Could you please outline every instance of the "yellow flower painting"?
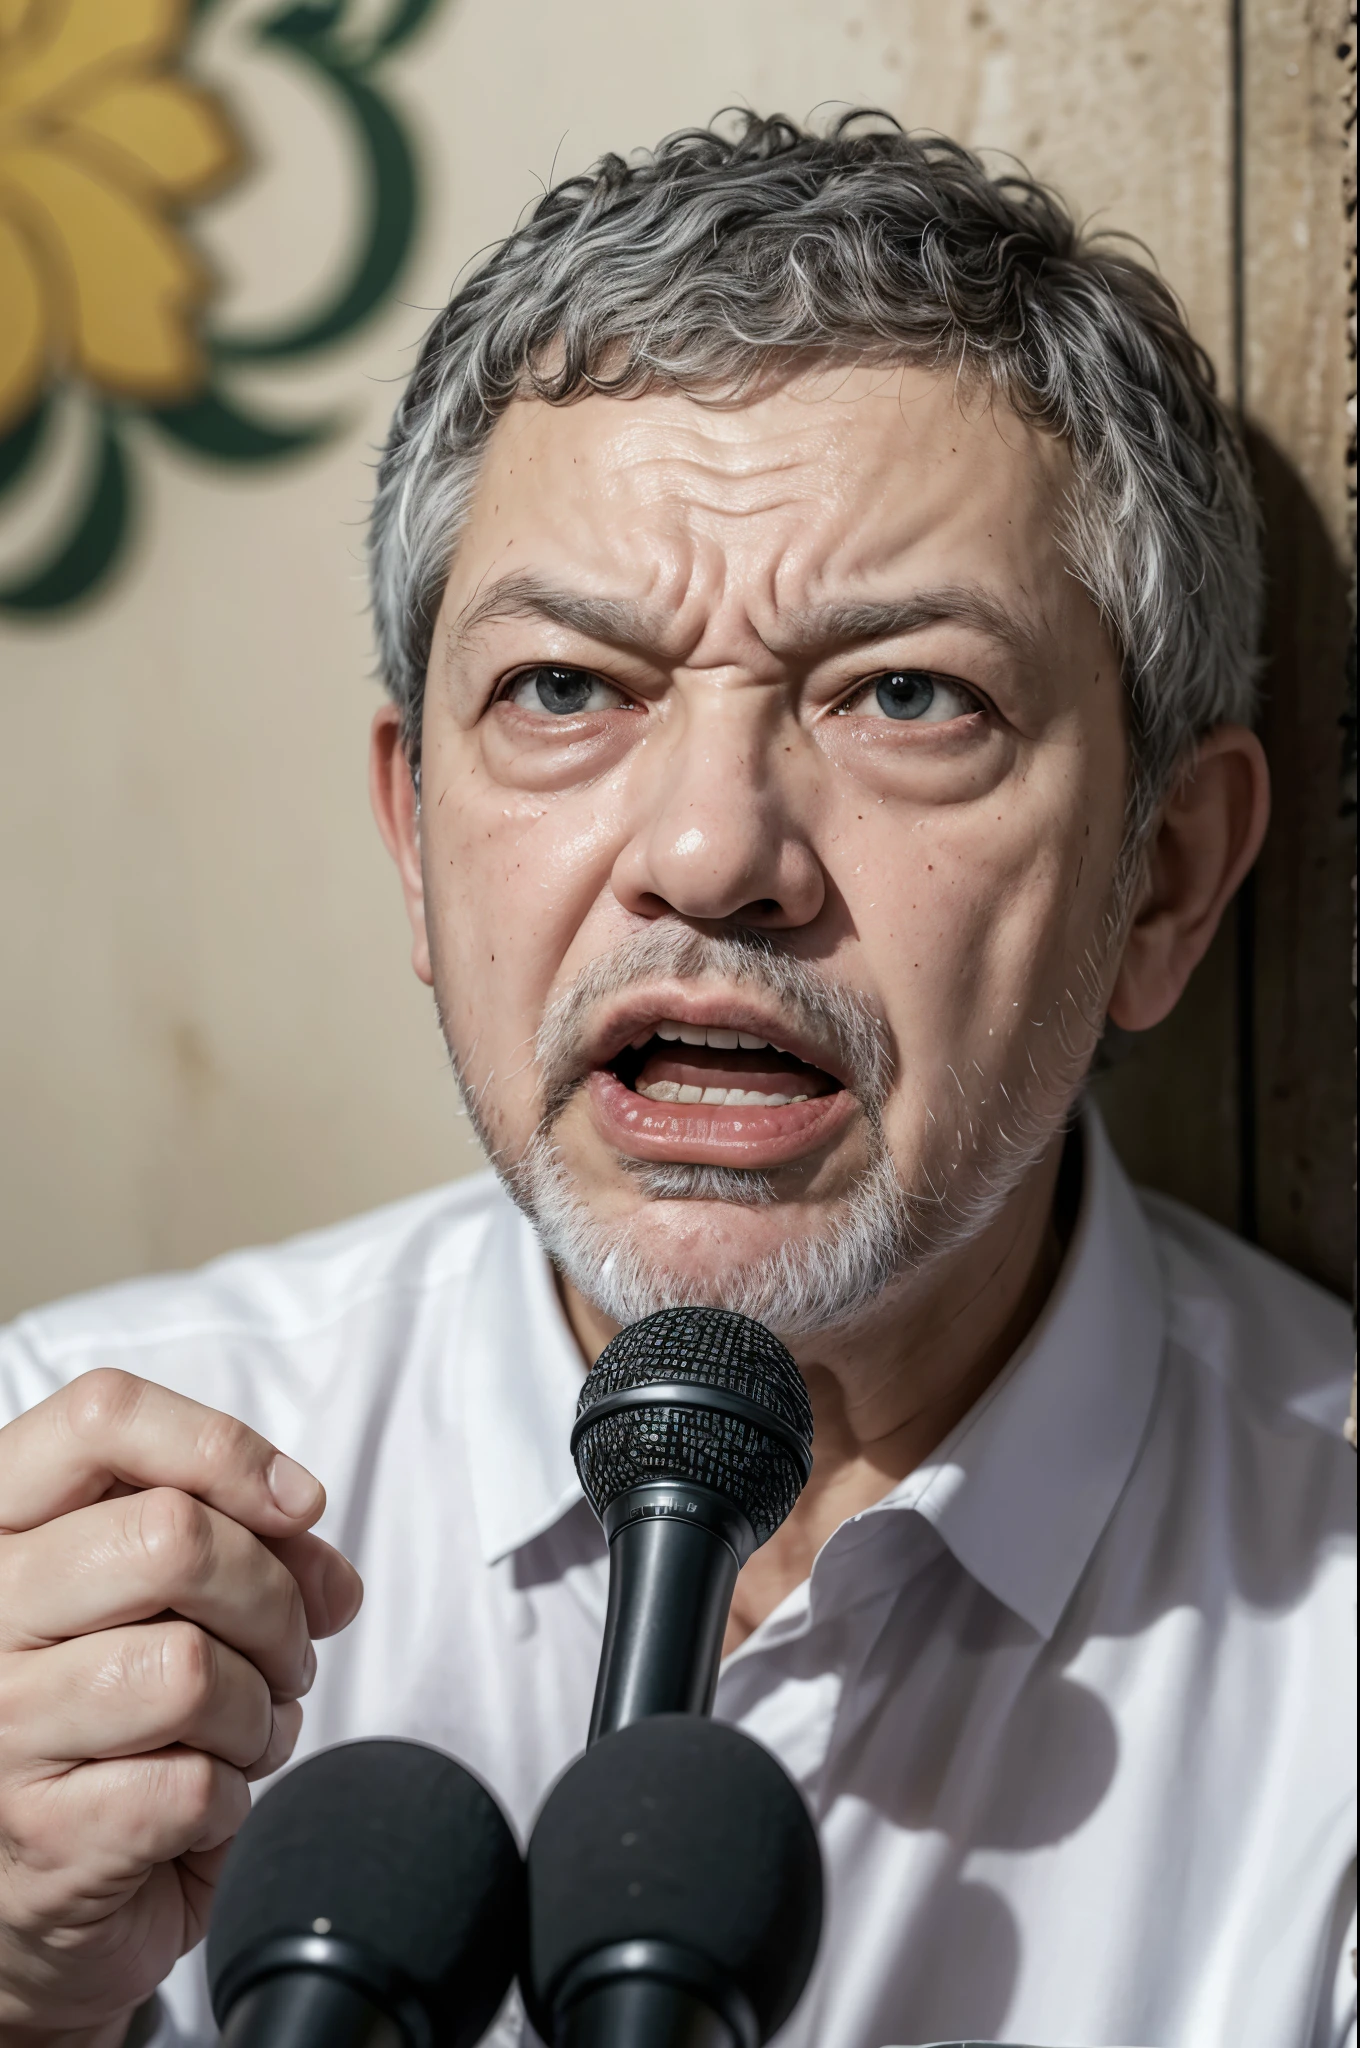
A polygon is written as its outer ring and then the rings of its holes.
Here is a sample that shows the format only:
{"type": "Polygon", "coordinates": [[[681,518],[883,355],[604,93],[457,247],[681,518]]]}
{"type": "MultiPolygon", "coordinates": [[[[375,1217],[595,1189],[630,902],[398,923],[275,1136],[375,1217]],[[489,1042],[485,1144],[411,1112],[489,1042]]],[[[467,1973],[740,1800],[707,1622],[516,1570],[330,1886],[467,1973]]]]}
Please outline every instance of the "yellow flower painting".
{"type": "Polygon", "coordinates": [[[220,101],[178,72],[187,26],[186,0],[0,0],[0,432],[27,413],[44,383],[54,375],[76,376],[109,393],[162,402],[185,398],[202,384],[205,370],[196,324],[212,278],[177,224],[181,208],[223,188],[242,168],[245,153],[220,101]]]}
{"type": "MultiPolygon", "coordinates": [[[[442,0],[296,0],[262,0],[234,9],[224,0],[0,0],[0,518],[22,518],[23,495],[50,473],[65,419],[84,435],[85,461],[36,560],[0,586],[0,614],[37,617],[87,601],[110,581],[141,515],[137,470],[153,437],[200,462],[247,471],[290,461],[341,432],[345,414],[289,420],[257,411],[250,381],[258,366],[303,361],[347,339],[388,299],[411,249],[420,211],[416,154],[382,76],[387,60],[417,34],[442,0]],[[345,263],[319,304],[307,296],[261,331],[221,326],[213,276],[195,245],[193,209],[247,169],[247,151],[235,118],[194,72],[210,23],[234,62],[233,103],[248,120],[254,61],[285,65],[295,81],[314,91],[346,139],[357,171],[345,263]]],[[[252,173],[289,175],[251,149],[252,173]]],[[[242,280],[250,279],[249,243],[241,246],[242,280]]]]}

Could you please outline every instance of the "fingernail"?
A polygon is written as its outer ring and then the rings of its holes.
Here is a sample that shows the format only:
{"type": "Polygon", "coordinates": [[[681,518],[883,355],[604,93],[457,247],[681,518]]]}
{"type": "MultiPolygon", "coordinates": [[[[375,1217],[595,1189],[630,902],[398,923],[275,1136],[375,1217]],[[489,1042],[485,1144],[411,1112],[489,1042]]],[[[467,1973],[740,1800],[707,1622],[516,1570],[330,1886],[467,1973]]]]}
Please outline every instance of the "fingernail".
{"type": "Polygon", "coordinates": [[[310,1690],[314,1681],[317,1669],[317,1657],[315,1649],[309,1641],[306,1646],[303,1661],[303,1680],[301,1691],[304,1695],[310,1690]]]}
{"type": "Polygon", "coordinates": [[[270,1776],[286,1762],[293,1752],[302,1727],[302,1708],[295,1702],[279,1702],[274,1706],[269,1740],[260,1758],[243,1772],[246,1782],[252,1784],[270,1776]]]}
{"type": "Polygon", "coordinates": [[[299,1464],[278,1452],[267,1470],[266,1483],[277,1505],[290,1518],[305,1516],[315,1511],[322,1498],[322,1489],[318,1481],[299,1464]]]}

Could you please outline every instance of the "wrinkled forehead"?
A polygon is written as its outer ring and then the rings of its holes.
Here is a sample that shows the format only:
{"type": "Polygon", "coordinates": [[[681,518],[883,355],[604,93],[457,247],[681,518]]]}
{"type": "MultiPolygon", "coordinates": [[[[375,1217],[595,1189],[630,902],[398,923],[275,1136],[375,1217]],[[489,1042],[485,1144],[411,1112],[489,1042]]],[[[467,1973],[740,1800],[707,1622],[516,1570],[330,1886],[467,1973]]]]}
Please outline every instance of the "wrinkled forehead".
{"type": "Polygon", "coordinates": [[[862,591],[908,572],[934,581],[984,574],[1002,596],[1009,589],[1041,609],[1080,596],[1067,572],[1061,533],[1074,473],[1062,442],[1022,420],[990,392],[942,371],[896,367],[818,368],[743,403],[722,403],[669,390],[622,398],[596,394],[562,406],[528,398],[512,404],[493,430],[453,566],[447,598],[460,607],[487,576],[514,571],[572,576],[595,588],[676,599],[700,579],[715,594],[742,588],[753,601],[792,607],[829,591],[862,591]]]}

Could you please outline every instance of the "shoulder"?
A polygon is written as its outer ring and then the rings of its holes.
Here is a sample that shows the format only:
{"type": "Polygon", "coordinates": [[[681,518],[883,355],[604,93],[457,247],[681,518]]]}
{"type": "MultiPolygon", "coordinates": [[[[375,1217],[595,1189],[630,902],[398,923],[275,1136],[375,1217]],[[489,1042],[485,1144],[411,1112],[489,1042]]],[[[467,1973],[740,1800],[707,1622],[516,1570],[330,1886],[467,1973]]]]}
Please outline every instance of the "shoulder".
{"type": "Polygon", "coordinates": [[[1344,1436],[1354,1354],[1348,1305],[1215,1224],[1163,1197],[1144,1197],[1165,1288],[1166,1336],[1161,1394],[1145,1463],[1148,1475],[1162,1474],[1163,1498],[1150,1517],[1163,1542],[1180,1553],[1201,1594],[1216,1586],[1224,1612],[1245,1613],[1296,1632],[1291,1661],[1304,1657],[1303,1637],[1334,1679],[1353,1644],[1356,1479],[1355,1454],[1344,1436]]]}
{"type": "Polygon", "coordinates": [[[447,1303],[468,1282],[495,1228],[515,1227],[517,1213],[489,1171],[275,1245],[232,1252],[195,1271],[132,1280],[29,1311],[0,1333],[0,1421],[20,1412],[81,1373],[98,1366],[115,1366],[171,1384],[212,1403],[222,1399],[222,1380],[268,1363],[278,1375],[322,1375],[340,1353],[380,1353],[383,1330],[409,1326],[434,1299],[447,1303]]]}
{"type": "Polygon", "coordinates": [[[1345,1450],[1343,1430],[1349,1405],[1354,1346],[1350,1305],[1205,1217],[1167,1197],[1140,1190],[1139,1200],[1151,1230],[1165,1282],[1168,1338],[1172,1346],[1204,1367],[1230,1405],[1252,1412],[1262,1424],[1317,1433],[1345,1450]]]}

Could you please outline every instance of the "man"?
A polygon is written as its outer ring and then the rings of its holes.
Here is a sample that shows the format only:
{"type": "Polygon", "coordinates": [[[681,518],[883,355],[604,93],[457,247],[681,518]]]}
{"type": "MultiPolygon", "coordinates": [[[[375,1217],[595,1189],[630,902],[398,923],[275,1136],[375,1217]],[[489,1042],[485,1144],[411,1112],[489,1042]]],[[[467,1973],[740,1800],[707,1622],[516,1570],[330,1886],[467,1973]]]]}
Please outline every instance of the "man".
{"type": "Polygon", "coordinates": [[[296,1243],[25,1317],[6,1342],[0,1557],[0,2041],[84,2043],[211,2038],[197,1955],[144,2005],[203,1930],[221,1857],[256,1781],[305,1742],[405,1733],[446,1746],[489,1779],[522,1829],[585,1735],[608,1579],[603,1540],[578,1490],[566,1442],[583,1366],[620,1324],[671,1301],[716,1301],[763,1318],[791,1341],[814,1402],[816,1468],[794,1515],[740,1576],[716,1707],[780,1756],[818,1818],[830,1887],[822,1957],[786,2041],[829,2048],[981,2037],[1067,2048],[1324,2048],[1351,2028],[1346,1385],[1349,1319],[1339,1304],[1170,1202],[1133,1196],[1081,1091],[1105,1024],[1139,1032],[1171,1010],[1262,840],[1267,776],[1249,719],[1258,582],[1251,497],[1232,428],[1164,287],[1126,255],[1081,238],[1051,195],[876,119],[814,136],[753,116],[559,186],[439,316],[398,414],[381,472],[372,542],[376,615],[390,703],[374,721],[372,791],[465,1101],[498,1171],[296,1243]]]}

